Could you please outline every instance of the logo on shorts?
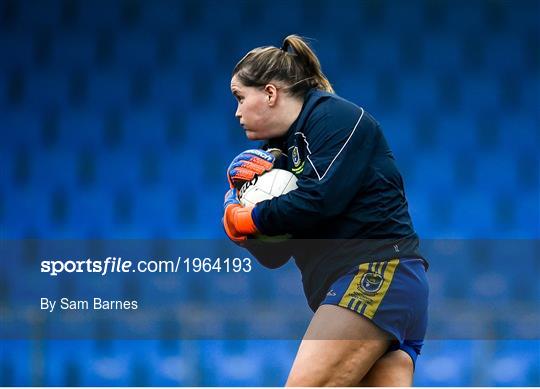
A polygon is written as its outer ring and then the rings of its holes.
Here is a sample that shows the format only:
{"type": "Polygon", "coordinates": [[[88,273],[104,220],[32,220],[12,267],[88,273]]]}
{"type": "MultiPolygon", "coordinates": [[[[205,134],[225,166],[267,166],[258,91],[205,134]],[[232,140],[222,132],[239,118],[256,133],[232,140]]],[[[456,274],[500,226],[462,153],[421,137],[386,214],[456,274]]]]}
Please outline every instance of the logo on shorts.
{"type": "Polygon", "coordinates": [[[360,287],[365,293],[370,294],[374,294],[379,291],[384,281],[383,276],[377,273],[369,272],[363,275],[360,282],[360,287]]]}

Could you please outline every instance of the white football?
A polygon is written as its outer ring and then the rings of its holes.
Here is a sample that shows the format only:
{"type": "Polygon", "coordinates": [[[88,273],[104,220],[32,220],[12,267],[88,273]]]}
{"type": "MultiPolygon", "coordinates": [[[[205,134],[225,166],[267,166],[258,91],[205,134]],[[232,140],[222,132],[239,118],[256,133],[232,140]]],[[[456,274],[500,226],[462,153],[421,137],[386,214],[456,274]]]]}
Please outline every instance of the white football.
{"type": "Polygon", "coordinates": [[[240,189],[238,195],[240,203],[244,206],[253,206],[262,201],[271,199],[287,193],[297,188],[297,177],[292,173],[286,170],[280,169],[273,169],[259,176],[257,176],[251,181],[244,183],[240,189]]]}

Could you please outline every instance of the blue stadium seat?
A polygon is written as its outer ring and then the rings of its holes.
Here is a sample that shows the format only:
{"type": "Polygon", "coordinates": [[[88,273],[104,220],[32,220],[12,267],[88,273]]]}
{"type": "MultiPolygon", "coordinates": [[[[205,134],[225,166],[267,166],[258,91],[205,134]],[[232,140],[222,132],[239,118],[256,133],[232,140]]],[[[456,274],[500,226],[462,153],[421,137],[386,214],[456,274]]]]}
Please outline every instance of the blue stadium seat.
{"type": "Polygon", "coordinates": [[[88,100],[93,108],[98,112],[103,111],[110,108],[123,109],[127,110],[130,106],[130,82],[129,73],[120,68],[108,68],[104,69],[96,69],[88,75],[88,100]]]}
{"type": "Polygon", "coordinates": [[[32,349],[32,344],[30,340],[11,340],[3,339],[0,343],[0,381],[3,386],[13,386],[36,385],[41,384],[35,375],[29,374],[32,370],[32,363],[30,358],[30,354],[32,349]]]}
{"type": "Polygon", "coordinates": [[[91,358],[91,341],[78,341],[76,346],[70,341],[55,340],[47,342],[47,349],[44,360],[44,385],[51,386],[81,386],[85,384],[85,379],[89,376],[86,372],[88,366],[88,362],[91,358]]]}
{"type": "Polygon", "coordinates": [[[471,382],[473,373],[473,353],[474,343],[470,341],[455,341],[431,340],[426,342],[422,350],[422,354],[418,359],[415,373],[414,384],[417,386],[462,386],[471,382]]]}
{"type": "Polygon", "coordinates": [[[525,385],[536,386],[540,384],[540,343],[536,340],[521,340],[517,341],[498,341],[496,348],[488,375],[487,384],[495,386],[514,386],[525,385]]]}
{"type": "Polygon", "coordinates": [[[205,361],[202,367],[203,377],[202,385],[207,386],[219,385],[217,386],[239,386],[251,384],[263,385],[263,356],[251,341],[241,340],[230,340],[226,341],[209,341],[202,345],[201,350],[201,358],[205,361]]]}

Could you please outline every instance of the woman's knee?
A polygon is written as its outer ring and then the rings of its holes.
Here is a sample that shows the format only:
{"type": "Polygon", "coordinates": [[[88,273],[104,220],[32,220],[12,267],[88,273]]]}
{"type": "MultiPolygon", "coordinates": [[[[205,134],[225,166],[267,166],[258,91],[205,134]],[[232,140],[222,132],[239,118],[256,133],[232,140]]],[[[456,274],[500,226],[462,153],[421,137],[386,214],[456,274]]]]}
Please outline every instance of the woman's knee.
{"type": "Polygon", "coordinates": [[[401,350],[397,350],[388,353],[381,357],[373,366],[370,370],[360,382],[360,386],[368,386],[372,387],[379,386],[396,387],[411,386],[413,381],[414,365],[410,356],[405,352],[401,350]]]}

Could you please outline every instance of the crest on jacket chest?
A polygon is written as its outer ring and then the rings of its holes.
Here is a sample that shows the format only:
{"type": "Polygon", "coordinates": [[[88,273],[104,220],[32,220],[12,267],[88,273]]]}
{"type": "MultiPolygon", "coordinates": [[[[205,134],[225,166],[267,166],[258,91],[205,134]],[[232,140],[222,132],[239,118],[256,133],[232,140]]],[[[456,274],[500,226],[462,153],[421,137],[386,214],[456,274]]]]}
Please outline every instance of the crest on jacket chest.
{"type": "Polygon", "coordinates": [[[305,147],[302,140],[299,142],[297,142],[298,138],[297,138],[292,146],[289,147],[288,152],[289,157],[290,169],[295,175],[300,175],[304,170],[306,154],[305,153],[305,147]]]}

